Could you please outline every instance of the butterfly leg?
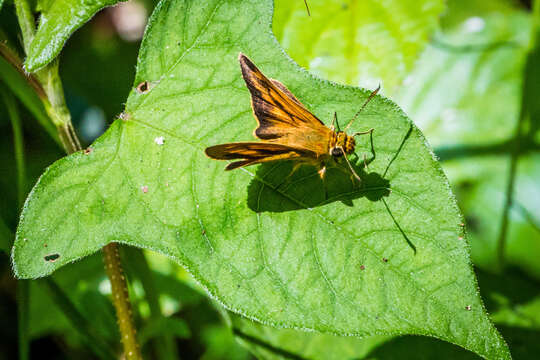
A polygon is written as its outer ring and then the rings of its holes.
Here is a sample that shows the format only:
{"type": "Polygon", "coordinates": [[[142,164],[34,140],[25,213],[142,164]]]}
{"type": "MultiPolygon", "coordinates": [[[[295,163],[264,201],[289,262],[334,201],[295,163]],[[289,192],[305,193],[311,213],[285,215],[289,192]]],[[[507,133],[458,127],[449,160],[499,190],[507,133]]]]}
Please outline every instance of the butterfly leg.
{"type": "Polygon", "coordinates": [[[319,169],[318,173],[322,181],[324,192],[324,201],[327,201],[328,199],[328,194],[326,180],[326,170],[327,172],[326,164],[322,162],[320,170],[319,169]]]}
{"type": "Polygon", "coordinates": [[[288,184],[290,181],[290,179],[292,176],[299,168],[302,164],[301,162],[298,162],[294,164],[292,169],[290,173],[286,176],[284,180],[276,186],[276,189],[280,188],[283,184],[288,184]]]}
{"type": "Polygon", "coordinates": [[[367,164],[370,163],[375,160],[376,155],[373,143],[373,133],[374,129],[372,128],[368,130],[363,132],[358,132],[354,134],[353,133],[353,137],[357,135],[369,134],[370,136],[370,143],[371,153],[372,155],[370,159],[368,160],[367,161],[364,153],[364,164],[367,170],[367,164]]]}
{"type": "Polygon", "coordinates": [[[364,166],[366,171],[369,172],[369,170],[367,160],[366,154],[364,152],[363,157],[364,166]]]}
{"type": "MultiPolygon", "coordinates": [[[[352,175],[359,181],[357,182],[361,182],[361,178],[359,176],[355,171],[352,166],[346,155],[342,155],[345,160],[350,170],[352,175]]],[[[343,148],[342,147],[338,147],[342,149],[343,154],[345,154],[345,152],[343,148]]]]}

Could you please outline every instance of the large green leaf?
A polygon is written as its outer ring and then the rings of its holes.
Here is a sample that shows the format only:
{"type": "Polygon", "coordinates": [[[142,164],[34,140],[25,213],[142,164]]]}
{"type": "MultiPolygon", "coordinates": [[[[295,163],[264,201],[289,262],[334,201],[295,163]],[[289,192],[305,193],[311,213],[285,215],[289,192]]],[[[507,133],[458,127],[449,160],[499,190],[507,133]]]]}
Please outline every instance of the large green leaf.
{"type": "Polygon", "coordinates": [[[307,14],[303,1],[275,0],[276,11],[273,28],[277,38],[292,58],[300,64],[321,77],[335,81],[356,86],[375,87],[381,82],[385,94],[393,94],[414,65],[418,55],[424,48],[431,34],[437,27],[438,19],[444,8],[444,2],[440,0],[391,0],[387,1],[369,0],[308,0],[311,16],[307,14]]]}
{"type": "Polygon", "coordinates": [[[39,25],[30,47],[30,51],[25,62],[26,71],[33,72],[48,64],[58,55],[67,39],[71,36],[71,34],[85,23],[96,13],[103,8],[120,2],[120,0],[43,0],[38,3],[41,14],[39,25]]]}
{"type": "MultiPolygon", "coordinates": [[[[375,97],[350,130],[357,131],[375,128],[373,140],[376,156],[365,171],[361,160],[355,165],[363,180],[361,187],[343,169],[329,169],[325,188],[313,168],[304,167],[283,183],[292,165],[285,162],[224,173],[224,163],[208,159],[202,152],[207,145],[250,139],[255,123],[236,59],[240,50],[250,56],[270,77],[278,78],[327,124],[336,110],[340,119],[350,119],[370,93],[365,90],[340,86],[314,78],[286,58],[271,33],[271,2],[214,0],[207,3],[186,1],[161,1],[150,20],[140,53],[135,84],[127,102],[125,112],[87,152],[76,153],[53,164],[44,174],[25,203],[13,252],[14,268],[20,278],[44,276],[63,265],[94,252],[112,240],[160,251],[184,265],[213,297],[233,311],[278,327],[310,329],[339,334],[360,335],[413,333],[433,336],[459,345],[488,358],[510,358],[505,344],[487,317],[478,294],[463,235],[462,220],[444,175],[419,131],[395,104],[381,97],[375,97]]],[[[370,154],[369,137],[358,139],[357,154],[370,154]]]]}

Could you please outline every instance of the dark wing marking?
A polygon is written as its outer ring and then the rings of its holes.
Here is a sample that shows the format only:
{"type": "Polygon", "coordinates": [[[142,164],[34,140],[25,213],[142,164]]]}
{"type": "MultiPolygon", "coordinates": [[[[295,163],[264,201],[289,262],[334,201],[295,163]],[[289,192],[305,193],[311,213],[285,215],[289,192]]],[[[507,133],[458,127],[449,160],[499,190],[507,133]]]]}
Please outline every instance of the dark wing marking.
{"type": "Polygon", "coordinates": [[[259,127],[255,131],[255,135],[264,140],[276,139],[283,136],[289,132],[291,127],[307,127],[315,130],[325,126],[319,119],[306,109],[296,97],[282,84],[278,81],[269,79],[244,55],[240,52],[239,59],[243,77],[251,94],[253,111],[259,123],[259,127]]]}

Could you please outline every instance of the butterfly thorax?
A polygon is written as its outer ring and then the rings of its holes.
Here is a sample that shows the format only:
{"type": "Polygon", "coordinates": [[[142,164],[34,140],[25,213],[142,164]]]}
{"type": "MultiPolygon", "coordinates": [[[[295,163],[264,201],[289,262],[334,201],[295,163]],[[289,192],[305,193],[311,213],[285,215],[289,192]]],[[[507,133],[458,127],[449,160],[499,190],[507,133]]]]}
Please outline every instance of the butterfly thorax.
{"type": "Polygon", "coordinates": [[[331,139],[330,138],[329,151],[330,155],[334,156],[338,156],[338,157],[343,155],[343,149],[346,154],[350,154],[354,152],[355,146],[355,141],[353,137],[349,136],[343,131],[332,132],[334,133],[331,139]]]}

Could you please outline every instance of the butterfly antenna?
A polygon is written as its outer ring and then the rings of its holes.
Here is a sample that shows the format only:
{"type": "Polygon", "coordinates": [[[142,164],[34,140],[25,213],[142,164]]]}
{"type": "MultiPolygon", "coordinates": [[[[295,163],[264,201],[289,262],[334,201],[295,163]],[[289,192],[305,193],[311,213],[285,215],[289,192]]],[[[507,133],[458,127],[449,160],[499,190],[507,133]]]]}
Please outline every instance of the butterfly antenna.
{"type": "Polygon", "coordinates": [[[342,147],[338,147],[342,150],[343,154],[343,157],[348,165],[351,172],[358,181],[361,182],[361,179],[355,171],[352,166],[346,155],[346,154],[343,148],[342,147]]]}
{"type": "Polygon", "coordinates": [[[342,131],[340,129],[339,123],[337,117],[337,112],[334,112],[334,117],[333,124],[335,121],[336,126],[338,131],[342,131]]]}
{"type": "Polygon", "coordinates": [[[308,16],[310,16],[310,10],[308,5],[307,0],[304,0],[305,5],[307,12],[308,16]]]}
{"type": "Polygon", "coordinates": [[[346,126],[345,131],[349,128],[360,113],[367,105],[379,91],[381,87],[379,83],[379,86],[372,92],[371,93],[368,98],[357,113],[356,113],[346,126]]]}

